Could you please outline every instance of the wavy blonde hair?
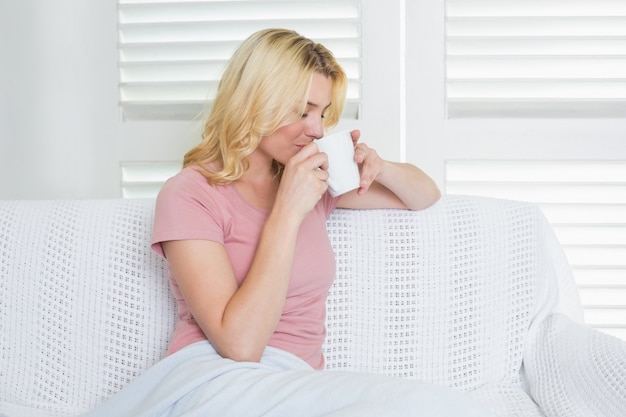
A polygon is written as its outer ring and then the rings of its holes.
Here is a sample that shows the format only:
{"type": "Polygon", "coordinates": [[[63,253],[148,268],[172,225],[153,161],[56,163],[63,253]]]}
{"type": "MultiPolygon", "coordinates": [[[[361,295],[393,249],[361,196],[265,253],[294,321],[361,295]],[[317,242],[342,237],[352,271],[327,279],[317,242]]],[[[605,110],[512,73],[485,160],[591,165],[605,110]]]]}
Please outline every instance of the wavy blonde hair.
{"type": "MultiPolygon", "coordinates": [[[[313,75],[318,72],[332,79],[331,104],[324,113],[324,130],[338,124],[343,111],[347,86],[347,77],[331,52],[323,46],[293,31],[284,29],[267,29],[255,33],[243,42],[231,58],[220,81],[212,108],[203,130],[201,142],[184,155],[183,167],[197,165],[211,184],[225,184],[237,180],[248,168],[247,158],[259,145],[263,136],[269,135],[282,126],[298,120],[304,113],[313,75]]],[[[281,170],[280,164],[276,163],[277,173],[281,170]]]]}

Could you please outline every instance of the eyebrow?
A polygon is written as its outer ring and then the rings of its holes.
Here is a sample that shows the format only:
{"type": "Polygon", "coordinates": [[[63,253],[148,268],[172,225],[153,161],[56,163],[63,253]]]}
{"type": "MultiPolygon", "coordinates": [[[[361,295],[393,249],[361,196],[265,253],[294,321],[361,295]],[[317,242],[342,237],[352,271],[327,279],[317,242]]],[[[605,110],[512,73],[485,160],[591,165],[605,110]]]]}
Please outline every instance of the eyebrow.
{"type": "MultiPolygon", "coordinates": [[[[307,105],[310,106],[318,108],[319,106],[318,104],[310,102],[307,102],[307,105]]],[[[332,103],[330,103],[322,110],[326,110],[332,103]]]]}

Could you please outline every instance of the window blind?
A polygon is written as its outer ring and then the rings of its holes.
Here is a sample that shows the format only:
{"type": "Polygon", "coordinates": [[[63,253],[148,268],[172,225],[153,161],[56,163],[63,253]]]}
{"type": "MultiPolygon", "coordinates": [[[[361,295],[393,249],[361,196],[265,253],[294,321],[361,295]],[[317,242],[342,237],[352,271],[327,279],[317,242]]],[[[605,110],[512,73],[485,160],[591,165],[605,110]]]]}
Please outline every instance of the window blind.
{"type": "Polygon", "coordinates": [[[349,78],[348,94],[344,117],[354,119],[359,117],[361,94],[361,57],[360,0],[354,0],[184,0],[119,0],[119,41],[120,101],[124,120],[152,120],[156,119],[191,120],[206,110],[215,94],[218,82],[226,63],[238,45],[253,32],[270,27],[282,27],[292,29],[323,44],[333,51],[349,78]]]}
{"type": "Polygon", "coordinates": [[[182,161],[124,161],[120,163],[121,175],[121,184],[122,198],[156,198],[159,191],[165,181],[179,172],[182,167],[182,161]]]}
{"type": "Polygon", "coordinates": [[[472,117],[626,117],[626,2],[622,0],[446,0],[446,89],[448,118],[472,117]]]}
{"type": "Polygon", "coordinates": [[[581,296],[586,322],[595,328],[626,340],[626,161],[539,161],[454,160],[446,162],[446,192],[456,194],[470,194],[529,201],[539,205],[553,227],[571,265],[581,296]]]}

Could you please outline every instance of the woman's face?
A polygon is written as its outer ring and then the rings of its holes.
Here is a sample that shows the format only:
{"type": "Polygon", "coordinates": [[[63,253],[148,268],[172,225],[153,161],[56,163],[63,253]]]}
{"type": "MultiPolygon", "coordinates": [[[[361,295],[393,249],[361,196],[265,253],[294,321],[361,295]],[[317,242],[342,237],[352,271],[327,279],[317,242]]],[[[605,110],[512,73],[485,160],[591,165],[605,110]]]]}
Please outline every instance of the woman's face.
{"type": "Polygon", "coordinates": [[[323,116],[326,109],[330,104],[332,87],[332,79],[319,73],[314,73],[305,111],[304,115],[299,120],[281,127],[271,134],[263,138],[257,150],[267,155],[267,157],[284,164],[305,146],[315,139],[322,137],[324,133],[323,116]]]}

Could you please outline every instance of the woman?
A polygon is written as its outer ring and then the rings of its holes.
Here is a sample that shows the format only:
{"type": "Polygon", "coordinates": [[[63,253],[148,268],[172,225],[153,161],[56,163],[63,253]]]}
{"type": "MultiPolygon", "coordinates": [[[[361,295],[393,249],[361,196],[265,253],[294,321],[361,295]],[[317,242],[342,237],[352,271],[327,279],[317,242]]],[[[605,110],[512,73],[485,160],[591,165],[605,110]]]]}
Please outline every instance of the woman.
{"type": "Polygon", "coordinates": [[[224,73],[200,144],[185,155],[183,170],[165,184],[158,196],[152,248],[167,259],[172,290],[177,300],[179,317],[166,358],[102,407],[109,415],[275,415],[279,416],[356,415],[484,415],[459,394],[446,389],[385,376],[322,372],[324,361],[321,348],[324,340],[325,300],[336,270],[326,228],[326,218],[335,207],[425,209],[441,197],[436,184],[416,166],[385,161],[372,149],[359,142],[359,131],[352,132],[356,162],[360,165],[361,181],[359,189],[334,198],[328,192],[327,155],[318,151],[315,141],[338,122],[343,110],[347,79],[329,50],[290,30],[270,29],[255,33],[238,48],[224,73]]]}

